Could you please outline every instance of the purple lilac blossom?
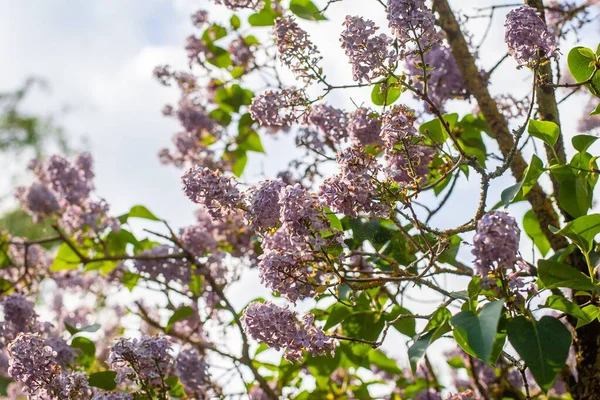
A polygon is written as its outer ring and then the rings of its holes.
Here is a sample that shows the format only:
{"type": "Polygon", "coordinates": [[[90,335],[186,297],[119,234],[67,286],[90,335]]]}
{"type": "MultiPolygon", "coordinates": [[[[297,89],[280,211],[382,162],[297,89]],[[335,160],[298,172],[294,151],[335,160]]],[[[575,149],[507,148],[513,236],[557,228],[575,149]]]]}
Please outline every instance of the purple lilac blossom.
{"type": "Polygon", "coordinates": [[[178,355],[175,362],[175,369],[180,381],[184,387],[187,394],[196,394],[202,396],[209,390],[210,384],[210,376],[208,368],[208,365],[202,356],[194,349],[187,349],[181,351],[178,355]]]}
{"type": "Polygon", "coordinates": [[[286,307],[281,307],[269,302],[264,303],[252,302],[244,311],[241,319],[245,330],[252,338],[265,344],[277,350],[285,349],[284,358],[290,361],[301,360],[303,349],[316,356],[320,355],[331,354],[335,353],[335,344],[333,340],[325,335],[323,331],[314,325],[314,316],[307,314],[303,317],[302,322],[298,321],[295,313],[291,311],[286,307]]]}
{"type": "Polygon", "coordinates": [[[311,108],[307,114],[305,119],[305,123],[318,129],[324,135],[335,143],[341,143],[347,136],[347,115],[344,111],[325,104],[320,104],[311,108]]]}
{"type": "Polygon", "coordinates": [[[361,107],[348,115],[347,129],[348,135],[353,144],[363,146],[380,143],[381,121],[373,111],[369,109],[361,107]]]}
{"type": "Polygon", "coordinates": [[[387,75],[389,70],[393,68],[395,57],[395,53],[391,46],[393,39],[382,33],[377,35],[376,32],[379,29],[373,21],[364,19],[358,16],[347,16],[344,23],[345,29],[342,33],[340,39],[341,45],[349,59],[351,66],[352,64],[353,80],[360,82],[364,81],[371,82],[387,75]]]}
{"type": "Polygon", "coordinates": [[[246,69],[252,60],[253,56],[252,52],[249,47],[246,43],[243,38],[239,38],[232,40],[228,47],[232,62],[232,66],[237,67],[242,67],[246,69]]]}
{"type": "Polygon", "coordinates": [[[538,64],[543,58],[558,58],[559,52],[555,37],[549,30],[535,8],[527,6],[525,6],[512,10],[508,13],[505,24],[505,41],[509,49],[509,54],[516,60],[520,67],[524,66],[528,66],[532,67],[538,64]]]}
{"type": "Polygon", "coordinates": [[[155,279],[162,275],[165,282],[176,281],[182,283],[189,283],[191,276],[191,268],[188,261],[180,257],[167,258],[170,256],[182,254],[177,248],[165,245],[159,245],[138,254],[139,257],[133,261],[133,265],[136,270],[141,273],[148,274],[150,278],[155,279]]]}
{"type": "Polygon", "coordinates": [[[318,64],[321,58],[317,48],[311,41],[309,36],[303,29],[302,30],[292,17],[281,17],[276,20],[273,30],[274,37],[281,63],[290,68],[297,78],[308,83],[318,78],[315,71],[319,70],[318,64]]]}
{"type": "Polygon", "coordinates": [[[400,59],[404,58],[408,55],[420,52],[425,52],[441,41],[442,35],[435,30],[435,18],[432,12],[425,4],[425,0],[388,0],[387,7],[387,18],[393,33],[397,38],[400,49],[400,59]]]}
{"type": "Polygon", "coordinates": [[[303,91],[293,88],[278,90],[279,91],[266,91],[259,95],[254,97],[251,104],[248,109],[253,119],[258,122],[261,126],[288,126],[295,122],[297,118],[296,114],[307,103],[307,99],[303,91]]]}
{"type": "Polygon", "coordinates": [[[258,265],[259,275],[261,282],[268,288],[275,292],[279,292],[283,296],[293,303],[306,298],[314,297],[316,294],[315,288],[309,282],[310,277],[307,272],[307,268],[299,258],[292,254],[274,250],[270,250],[259,256],[260,261],[258,265]]]}
{"type": "Polygon", "coordinates": [[[473,248],[472,253],[475,257],[475,274],[485,277],[493,270],[500,268],[512,268],[517,260],[517,255],[519,244],[520,230],[516,223],[515,219],[504,212],[494,211],[486,214],[477,222],[477,230],[473,240],[473,248]]]}
{"type": "Polygon", "coordinates": [[[248,9],[257,11],[263,4],[263,0],[212,0],[217,4],[221,4],[234,11],[241,9],[248,9]]]}
{"type": "Polygon", "coordinates": [[[259,231],[264,231],[273,228],[278,224],[280,215],[279,194],[286,185],[282,180],[268,180],[260,183],[249,190],[249,214],[252,227],[259,231]]]}
{"type": "MultiPolygon", "coordinates": [[[[424,60],[427,66],[427,95],[438,108],[443,108],[444,103],[448,100],[465,93],[465,86],[464,81],[452,54],[449,47],[445,45],[435,45],[431,50],[424,54],[424,60]]],[[[406,59],[406,65],[409,75],[419,77],[422,79],[416,79],[413,84],[418,90],[423,91],[423,80],[424,73],[420,55],[412,55],[406,59]]]]}
{"type": "Polygon", "coordinates": [[[217,218],[233,213],[242,202],[242,196],[240,192],[237,188],[237,183],[233,178],[223,176],[220,171],[214,171],[206,167],[197,166],[188,169],[182,177],[185,195],[195,203],[205,206],[207,210],[212,217],[217,218]]]}
{"type": "Polygon", "coordinates": [[[119,338],[117,342],[111,348],[109,360],[111,365],[117,372],[117,381],[122,382],[128,379],[133,380],[140,381],[147,385],[160,388],[173,362],[169,353],[170,349],[170,342],[168,338],[163,336],[144,336],[140,339],[131,339],[119,338]]]}

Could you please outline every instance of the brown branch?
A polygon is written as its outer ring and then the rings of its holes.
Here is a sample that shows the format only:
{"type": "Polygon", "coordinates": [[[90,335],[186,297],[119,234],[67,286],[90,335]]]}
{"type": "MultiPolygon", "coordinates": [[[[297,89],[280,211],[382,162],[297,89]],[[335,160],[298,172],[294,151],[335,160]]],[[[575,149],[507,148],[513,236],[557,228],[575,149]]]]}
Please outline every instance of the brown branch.
{"type": "MultiPolygon", "coordinates": [[[[507,122],[499,111],[495,101],[491,96],[477,66],[455,16],[450,7],[447,0],[433,0],[434,9],[439,13],[439,24],[446,34],[453,56],[464,79],[468,90],[476,99],[488,125],[499,146],[500,150],[505,158],[509,156],[514,145],[514,139],[508,128],[507,122]]],[[[563,237],[554,234],[549,230],[548,225],[558,226],[558,216],[549,198],[539,185],[535,185],[530,191],[527,196],[533,210],[540,221],[541,228],[555,250],[566,247],[568,243],[563,237]]],[[[527,165],[520,152],[516,151],[510,161],[510,168],[513,175],[518,181],[522,180],[527,165]]]]}

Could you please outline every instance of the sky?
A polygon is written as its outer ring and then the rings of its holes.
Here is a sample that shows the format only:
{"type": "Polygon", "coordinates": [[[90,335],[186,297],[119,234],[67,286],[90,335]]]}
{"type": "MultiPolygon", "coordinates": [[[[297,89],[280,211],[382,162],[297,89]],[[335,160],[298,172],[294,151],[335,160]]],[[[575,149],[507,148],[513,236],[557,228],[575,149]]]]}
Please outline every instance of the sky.
{"type": "MultiPolygon", "coordinates": [[[[194,31],[189,19],[191,13],[201,8],[209,10],[215,18],[222,18],[228,13],[206,0],[26,0],[0,0],[0,58],[3,62],[0,77],[0,92],[16,88],[29,76],[40,76],[48,82],[50,91],[36,94],[25,106],[34,113],[60,113],[59,120],[75,146],[91,151],[95,159],[97,192],[108,200],[116,215],[136,204],[143,204],[176,227],[193,223],[194,205],[182,194],[180,179],[182,170],[161,166],[156,155],[159,149],[170,145],[170,136],[179,129],[175,122],[161,116],[163,104],[177,102],[177,89],[160,86],[152,77],[153,66],[167,63],[183,69],[187,63],[183,47],[186,37],[194,31]]],[[[350,69],[338,41],[342,21],[347,14],[368,16],[385,29],[384,13],[376,7],[364,7],[368,0],[345,0],[330,7],[329,21],[322,23],[301,22],[325,55],[324,68],[333,83],[351,83],[350,69]]],[[[457,188],[458,194],[432,223],[441,227],[456,226],[470,219],[477,203],[478,181],[461,180],[457,188]]],[[[288,139],[265,139],[267,157],[252,155],[246,179],[253,180],[264,170],[271,176],[285,168],[293,143],[288,139]]],[[[527,93],[530,85],[526,71],[515,72],[516,63],[508,59],[494,76],[493,92],[527,93]]],[[[480,55],[480,65],[489,68],[506,53],[502,24],[506,10],[499,10],[495,16],[493,28],[480,55]]],[[[560,107],[566,137],[572,137],[582,106],[581,99],[573,98],[560,107]]],[[[352,108],[352,101],[369,103],[369,91],[357,90],[329,95],[328,102],[339,107],[352,108]]],[[[253,275],[241,282],[235,301],[239,307],[258,294],[266,293],[253,275]]],[[[451,2],[454,9],[463,8],[467,15],[473,15],[473,7],[504,3],[496,0],[472,1],[456,0],[451,2]]],[[[495,181],[490,191],[489,206],[496,203],[502,190],[515,182],[509,177],[495,181]]],[[[581,43],[595,47],[599,33],[589,29],[583,33],[581,43]]],[[[483,21],[475,19],[470,26],[479,39],[483,21]]],[[[469,112],[472,107],[451,105],[450,110],[469,112]]],[[[527,207],[516,205],[513,211],[519,218],[527,207]]],[[[0,187],[10,181],[8,174],[0,174],[0,187]]],[[[26,160],[17,160],[10,170],[20,169],[26,160]]],[[[400,102],[416,104],[406,93],[400,102]]],[[[569,49],[568,44],[561,50],[565,59],[569,49]]],[[[431,196],[424,195],[421,200],[429,203],[431,196]]],[[[420,297],[418,301],[426,304],[428,299],[420,297]]],[[[471,261],[467,251],[465,261],[471,261]]]]}

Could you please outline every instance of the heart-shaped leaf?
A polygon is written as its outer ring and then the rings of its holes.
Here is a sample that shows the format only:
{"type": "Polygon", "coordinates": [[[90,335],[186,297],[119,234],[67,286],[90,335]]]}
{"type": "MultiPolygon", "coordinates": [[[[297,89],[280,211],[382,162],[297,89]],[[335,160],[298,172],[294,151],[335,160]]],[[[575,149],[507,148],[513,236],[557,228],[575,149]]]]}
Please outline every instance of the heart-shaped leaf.
{"type": "Polygon", "coordinates": [[[547,316],[543,317],[538,321],[531,321],[522,316],[518,316],[509,322],[508,329],[508,337],[510,342],[521,357],[531,372],[539,386],[546,392],[551,388],[557,375],[565,365],[571,343],[571,335],[569,331],[558,319],[547,316]]]}

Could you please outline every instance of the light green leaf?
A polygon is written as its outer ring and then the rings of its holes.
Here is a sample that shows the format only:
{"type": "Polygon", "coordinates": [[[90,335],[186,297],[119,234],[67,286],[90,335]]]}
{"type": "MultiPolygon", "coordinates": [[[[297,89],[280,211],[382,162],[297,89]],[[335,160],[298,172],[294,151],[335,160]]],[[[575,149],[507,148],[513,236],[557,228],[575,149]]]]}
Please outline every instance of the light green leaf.
{"type": "Polygon", "coordinates": [[[578,82],[583,82],[589,79],[594,71],[594,66],[589,64],[594,61],[594,54],[592,50],[588,48],[578,46],[575,47],[569,52],[567,60],[568,66],[572,76],[578,82]]]}
{"type": "Polygon", "coordinates": [[[55,271],[70,270],[80,267],[81,261],[79,257],[67,243],[62,243],[59,247],[57,254],[53,261],[50,271],[57,272],[55,271]]]}
{"type": "Polygon", "coordinates": [[[319,8],[310,0],[291,0],[289,8],[290,8],[290,11],[300,18],[313,21],[320,21],[327,19],[319,12],[319,8]]]}
{"type": "Polygon", "coordinates": [[[586,152],[589,147],[598,139],[598,137],[589,135],[577,135],[572,138],[572,143],[574,147],[578,152],[582,153],[586,152]]]}
{"type": "Polygon", "coordinates": [[[560,129],[556,123],[550,121],[546,121],[530,120],[528,127],[528,132],[530,135],[540,139],[550,146],[554,146],[558,139],[560,133],[560,129]]]}
{"type": "Polygon", "coordinates": [[[341,303],[336,303],[331,307],[328,318],[325,324],[323,329],[327,330],[335,326],[340,323],[348,316],[353,313],[353,309],[341,303]]]}
{"type": "Polygon", "coordinates": [[[395,78],[391,77],[387,79],[387,83],[382,91],[382,84],[377,84],[373,87],[371,95],[371,99],[373,103],[378,106],[385,106],[393,104],[400,96],[403,90],[394,84],[398,81],[395,78]]]}
{"type": "Polygon", "coordinates": [[[70,346],[75,349],[79,349],[80,353],[77,357],[77,365],[82,365],[87,371],[93,366],[95,359],[96,347],[94,343],[90,339],[83,337],[75,337],[72,341],[70,346]]]}
{"type": "Polygon", "coordinates": [[[583,251],[588,254],[591,251],[594,239],[599,232],[600,234],[600,214],[589,214],[591,215],[586,215],[569,222],[561,229],[557,233],[567,237],[583,251]]]}
{"type": "MultiPolygon", "coordinates": [[[[437,118],[432,120],[424,123],[420,125],[419,129],[420,133],[427,137],[430,137],[432,141],[438,144],[443,144],[449,137],[449,136],[441,121],[437,118]]],[[[450,130],[452,131],[456,125],[459,117],[457,113],[448,114],[442,115],[443,120],[448,124],[450,130]]]]}
{"type": "Polygon", "coordinates": [[[525,215],[523,221],[523,225],[525,233],[531,238],[534,244],[538,249],[543,257],[547,254],[551,248],[551,244],[542,230],[538,219],[535,213],[530,209],[525,215]]]}

